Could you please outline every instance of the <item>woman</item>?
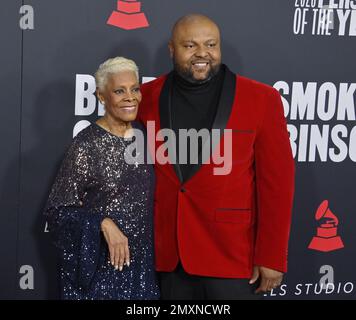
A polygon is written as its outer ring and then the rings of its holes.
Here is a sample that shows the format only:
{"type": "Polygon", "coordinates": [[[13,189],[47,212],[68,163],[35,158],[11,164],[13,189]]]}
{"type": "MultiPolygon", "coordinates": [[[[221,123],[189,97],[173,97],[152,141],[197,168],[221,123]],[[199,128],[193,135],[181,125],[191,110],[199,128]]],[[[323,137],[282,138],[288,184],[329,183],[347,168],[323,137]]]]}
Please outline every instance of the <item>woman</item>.
{"type": "Polygon", "coordinates": [[[95,74],[97,86],[97,95],[105,107],[105,115],[96,122],[83,130],[75,137],[64,159],[49,197],[45,212],[48,217],[50,230],[60,253],[60,272],[61,294],[63,299],[158,299],[159,295],[154,268],[152,222],[154,179],[153,168],[144,162],[138,165],[127,160],[127,147],[135,142],[132,132],[136,129],[142,129],[135,120],[141,98],[137,65],[132,61],[118,56],[103,63],[95,74]]]}

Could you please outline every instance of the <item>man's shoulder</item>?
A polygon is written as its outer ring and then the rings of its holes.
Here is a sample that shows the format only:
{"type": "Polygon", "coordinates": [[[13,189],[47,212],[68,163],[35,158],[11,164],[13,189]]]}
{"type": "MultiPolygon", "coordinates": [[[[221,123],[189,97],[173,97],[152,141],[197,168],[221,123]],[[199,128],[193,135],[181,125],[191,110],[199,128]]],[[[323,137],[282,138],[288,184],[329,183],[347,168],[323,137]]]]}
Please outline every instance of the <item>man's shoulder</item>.
{"type": "Polygon", "coordinates": [[[271,86],[267,84],[258,81],[244,76],[237,75],[238,87],[239,85],[241,90],[242,88],[242,91],[248,91],[256,95],[260,96],[260,95],[264,96],[268,96],[272,95],[279,94],[277,90],[271,86]]]}
{"type": "Polygon", "coordinates": [[[162,87],[167,77],[167,74],[164,74],[155,79],[148,82],[142,84],[141,87],[141,91],[145,92],[155,90],[153,89],[158,89],[162,87]]]}

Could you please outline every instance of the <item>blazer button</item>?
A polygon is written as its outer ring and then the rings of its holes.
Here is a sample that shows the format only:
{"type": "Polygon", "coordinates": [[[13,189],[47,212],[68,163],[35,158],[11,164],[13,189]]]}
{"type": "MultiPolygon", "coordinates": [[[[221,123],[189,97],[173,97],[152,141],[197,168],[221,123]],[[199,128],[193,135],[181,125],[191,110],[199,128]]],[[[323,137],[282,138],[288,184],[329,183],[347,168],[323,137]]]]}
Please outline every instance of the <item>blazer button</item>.
{"type": "Polygon", "coordinates": [[[186,190],[183,186],[180,190],[182,193],[186,192],[186,190]]]}

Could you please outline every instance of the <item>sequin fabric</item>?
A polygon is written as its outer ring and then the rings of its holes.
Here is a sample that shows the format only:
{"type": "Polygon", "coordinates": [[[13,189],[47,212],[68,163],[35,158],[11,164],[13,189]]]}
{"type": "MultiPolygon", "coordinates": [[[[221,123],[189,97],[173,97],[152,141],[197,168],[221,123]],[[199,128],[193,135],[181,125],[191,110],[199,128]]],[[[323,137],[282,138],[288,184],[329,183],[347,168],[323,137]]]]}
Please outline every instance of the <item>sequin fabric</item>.
{"type": "MultiPolygon", "coordinates": [[[[61,299],[155,300],[159,298],[159,294],[154,267],[153,238],[153,218],[154,172],[152,166],[146,163],[137,165],[125,163],[124,152],[127,145],[134,143],[134,139],[126,139],[112,134],[94,123],[79,133],[74,139],[65,156],[49,196],[45,211],[48,220],[50,232],[56,246],[59,250],[61,299]],[[130,254],[130,267],[124,266],[122,271],[116,270],[109,262],[108,246],[100,229],[101,222],[106,216],[111,218],[128,239],[130,254]]],[[[133,127],[143,129],[136,121],[133,127]]]]}

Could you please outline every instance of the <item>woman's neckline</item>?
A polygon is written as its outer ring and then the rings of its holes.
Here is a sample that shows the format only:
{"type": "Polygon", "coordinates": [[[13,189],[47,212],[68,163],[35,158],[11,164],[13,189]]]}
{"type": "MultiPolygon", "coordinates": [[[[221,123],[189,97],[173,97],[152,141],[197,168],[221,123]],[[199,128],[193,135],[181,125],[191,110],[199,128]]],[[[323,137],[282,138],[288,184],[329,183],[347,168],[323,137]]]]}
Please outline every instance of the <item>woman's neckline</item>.
{"type": "MultiPolygon", "coordinates": [[[[92,123],[98,128],[105,133],[109,134],[111,136],[121,139],[125,141],[131,141],[133,138],[133,136],[131,137],[117,136],[119,135],[114,134],[108,130],[106,129],[96,122],[92,123]]],[[[132,128],[135,128],[132,121],[131,126],[132,124],[132,128]]]]}

